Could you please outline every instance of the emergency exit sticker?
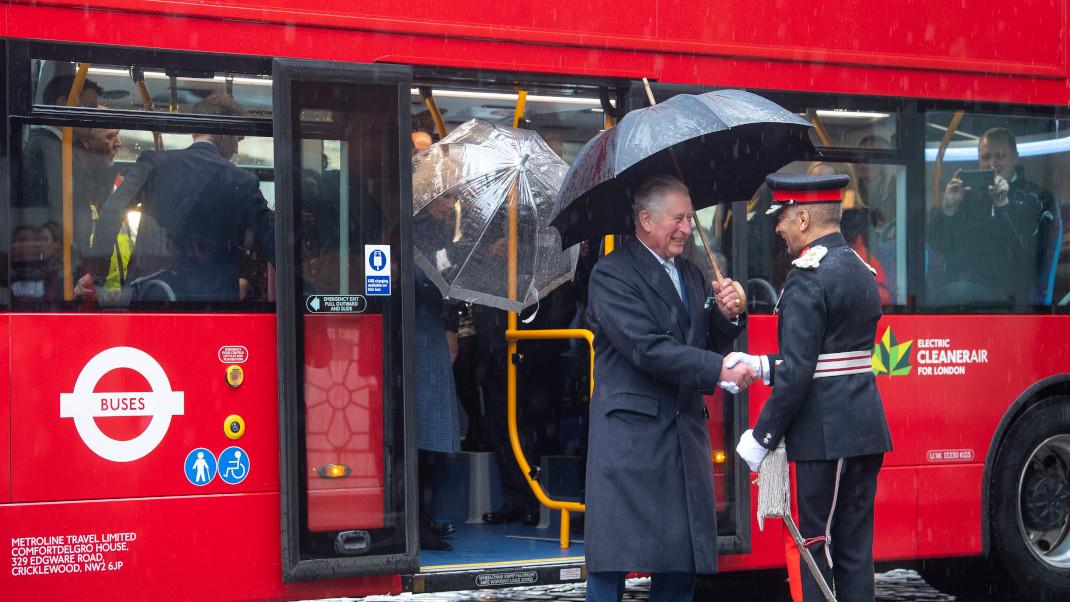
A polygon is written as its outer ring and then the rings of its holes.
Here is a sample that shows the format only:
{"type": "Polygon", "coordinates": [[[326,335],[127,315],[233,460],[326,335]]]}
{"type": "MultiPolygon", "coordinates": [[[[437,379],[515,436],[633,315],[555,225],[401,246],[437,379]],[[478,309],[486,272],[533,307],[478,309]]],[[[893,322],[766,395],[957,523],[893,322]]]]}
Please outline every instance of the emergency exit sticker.
{"type": "Polygon", "coordinates": [[[391,294],[391,278],[390,245],[365,245],[365,274],[366,280],[365,293],[369,296],[387,296],[391,294]]]}

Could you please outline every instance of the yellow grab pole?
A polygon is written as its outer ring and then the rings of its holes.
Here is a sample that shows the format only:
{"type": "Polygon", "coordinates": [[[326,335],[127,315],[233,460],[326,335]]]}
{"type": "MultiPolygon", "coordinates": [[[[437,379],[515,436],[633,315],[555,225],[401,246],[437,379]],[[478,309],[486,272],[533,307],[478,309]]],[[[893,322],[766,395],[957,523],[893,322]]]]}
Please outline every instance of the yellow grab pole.
{"type": "Polygon", "coordinates": [[[435,128],[440,140],[447,135],[445,123],[438,108],[431,89],[422,86],[419,90],[421,95],[434,123],[435,128]]]}
{"type": "MultiPolygon", "coordinates": [[[[72,256],[73,234],[73,128],[65,125],[62,129],[61,167],[62,171],[63,270],[63,281],[64,299],[68,301],[73,300],[73,265],[72,256]]],[[[66,106],[71,107],[78,106],[80,97],[90,64],[86,63],[79,63],[75,77],[67,97],[66,106]]]]}
{"type": "Polygon", "coordinates": [[[518,97],[514,116],[513,128],[517,128],[524,114],[526,105],[526,90],[518,90],[518,97]]]}
{"type": "Polygon", "coordinates": [[[934,165],[932,185],[933,207],[940,207],[942,203],[942,190],[939,186],[942,178],[942,168],[946,151],[966,111],[960,109],[955,111],[943,136],[938,149],[937,158],[934,165]]]}
{"type": "MultiPolygon", "coordinates": [[[[151,113],[155,111],[154,104],[144,79],[143,71],[136,66],[131,69],[131,77],[135,85],[136,90],[145,110],[151,113]]],[[[154,146],[157,151],[162,151],[164,148],[161,132],[153,131],[154,146]]]]}
{"type": "MultiPolygon", "coordinates": [[[[615,250],[615,236],[611,235],[606,235],[603,240],[603,251],[604,255],[608,255],[615,250]]],[[[603,113],[604,127],[606,130],[615,126],[615,121],[613,117],[607,113],[603,113]]],[[[593,382],[593,376],[592,378],[592,384],[593,382]]]]}

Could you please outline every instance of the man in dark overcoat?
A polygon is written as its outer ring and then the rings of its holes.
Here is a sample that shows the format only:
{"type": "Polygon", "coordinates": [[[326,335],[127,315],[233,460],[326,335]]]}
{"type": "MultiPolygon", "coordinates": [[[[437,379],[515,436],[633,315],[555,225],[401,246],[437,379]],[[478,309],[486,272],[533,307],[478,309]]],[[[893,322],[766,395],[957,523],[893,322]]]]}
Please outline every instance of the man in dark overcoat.
{"type": "MultiPolygon", "coordinates": [[[[274,262],[274,215],[260,191],[257,176],[232,164],[231,159],[237,152],[241,136],[214,134],[193,134],[194,143],[186,149],[143,152],[127,173],[123,183],[104,203],[90,255],[92,271],[79,283],[86,288],[103,279],[125,212],[140,200],[142,219],[137,241],[131,256],[128,278],[153,277],[166,281],[179,302],[240,302],[240,263],[247,230],[251,231],[253,242],[267,260],[274,262]]],[[[195,114],[242,117],[246,111],[228,95],[217,93],[202,100],[192,109],[195,114]]]]}
{"type": "Polygon", "coordinates": [[[722,368],[724,355],[745,324],[741,300],[728,278],[712,284],[716,297],[700,270],[680,256],[690,239],[693,209],[688,190],[680,180],[666,176],[654,176],[640,187],[632,204],[636,235],[597,263],[590,277],[588,318],[595,337],[595,388],[590,407],[589,451],[586,482],[585,552],[588,572],[587,601],[619,600],[628,571],[652,573],[651,601],[691,601],[695,573],[712,574],[716,569],[717,533],[710,445],[703,394],[712,392],[721,381],[745,388],[756,377],[753,369],[741,362],[730,369],[722,368]]]}
{"type": "MultiPolygon", "coordinates": [[[[796,463],[796,490],[801,534],[811,545],[825,578],[841,601],[873,600],[873,513],[878,474],[885,453],[892,450],[890,434],[872,368],[872,352],[882,308],[874,271],[848,245],[839,229],[843,189],[850,180],[847,175],[797,176],[775,174],[766,178],[775,198],[770,213],[777,213],[776,233],[786,241],[789,253],[796,256],[777,305],[779,355],[741,356],[774,388],[753,429],[743,433],[737,451],[755,472],[768,451],[784,440],[788,459],[796,463]]],[[[817,602],[825,599],[812,575],[802,567],[804,601],[817,602]]]]}

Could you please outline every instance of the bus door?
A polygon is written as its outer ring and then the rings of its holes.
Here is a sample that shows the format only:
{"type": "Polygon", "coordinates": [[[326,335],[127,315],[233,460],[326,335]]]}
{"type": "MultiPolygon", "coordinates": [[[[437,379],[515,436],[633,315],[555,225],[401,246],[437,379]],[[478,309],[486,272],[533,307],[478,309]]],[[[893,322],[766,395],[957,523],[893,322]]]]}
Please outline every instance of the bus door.
{"type": "Polygon", "coordinates": [[[410,232],[410,71],[408,67],[276,60],[273,65],[277,227],[278,327],[283,579],[290,581],[357,575],[410,573],[419,567],[416,525],[414,423],[405,397],[411,377],[412,267],[410,232]]]}

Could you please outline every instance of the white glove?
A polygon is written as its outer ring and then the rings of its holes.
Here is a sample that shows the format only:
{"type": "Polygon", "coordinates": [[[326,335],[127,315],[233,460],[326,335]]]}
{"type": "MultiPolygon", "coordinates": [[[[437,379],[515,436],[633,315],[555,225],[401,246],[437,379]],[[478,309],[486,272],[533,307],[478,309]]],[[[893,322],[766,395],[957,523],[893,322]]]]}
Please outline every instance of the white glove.
{"type": "Polygon", "coordinates": [[[760,465],[770,450],[759,444],[753,435],[753,429],[747,429],[742,435],[736,449],[737,453],[747,464],[752,472],[758,472],[760,465]]]}
{"type": "Polygon", "coordinates": [[[719,386],[724,390],[733,395],[738,394],[740,390],[737,384],[733,382],[729,381],[720,381],[719,386]]]}
{"type": "MultiPolygon", "coordinates": [[[[731,368],[740,362],[744,362],[755,371],[758,376],[766,385],[770,385],[771,373],[769,367],[768,356],[764,355],[759,356],[738,352],[732,352],[725,357],[724,364],[724,368],[731,368]]],[[[722,388],[728,389],[725,385],[725,383],[721,383],[722,388]]],[[[736,394],[739,391],[728,391],[736,394]]]]}

